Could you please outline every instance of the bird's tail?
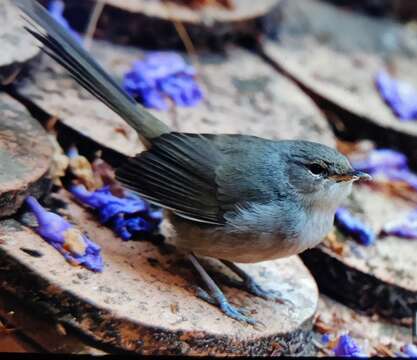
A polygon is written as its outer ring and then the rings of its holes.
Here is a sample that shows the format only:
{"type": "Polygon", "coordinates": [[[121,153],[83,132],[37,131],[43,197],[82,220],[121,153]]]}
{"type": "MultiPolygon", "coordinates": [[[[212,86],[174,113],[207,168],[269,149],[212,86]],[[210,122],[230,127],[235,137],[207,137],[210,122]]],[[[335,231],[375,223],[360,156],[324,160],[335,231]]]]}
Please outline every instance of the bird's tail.
{"type": "Polygon", "coordinates": [[[170,128],[152,115],[126,93],[115,81],[82,47],[60,24],[55,21],[43,7],[33,0],[15,0],[16,5],[27,15],[29,26],[24,28],[44,45],[43,51],[68,70],[71,75],[77,82],[98,99],[119,115],[131,126],[136,130],[141,137],[149,141],[164,133],[171,132],[170,128]]]}

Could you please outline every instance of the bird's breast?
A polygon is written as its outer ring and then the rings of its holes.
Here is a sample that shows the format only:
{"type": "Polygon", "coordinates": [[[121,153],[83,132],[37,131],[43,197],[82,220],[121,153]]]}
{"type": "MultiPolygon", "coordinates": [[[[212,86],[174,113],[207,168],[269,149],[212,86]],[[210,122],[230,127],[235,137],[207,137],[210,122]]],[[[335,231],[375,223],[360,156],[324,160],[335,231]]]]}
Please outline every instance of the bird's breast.
{"type": "Polygon", "coordinates": [[[290,236],[286,236],[281,232],[274,232],[269,229],[252,231],[248,230],[242,232],[238,231],[231,231],[224,227],[197,223],[174,216],[170,216],[170,224],[169,241],[177,247],[187,251],[191,251],[198,255],[212,257],[242,263],[253,263],[286,257],[297,254],[308,248],[317,245],[330,229],[331,223],[328,218],[313,214],[310,218],[306,218],[302,226],[299,226],[300,231],[294,233],[290,236]]]}

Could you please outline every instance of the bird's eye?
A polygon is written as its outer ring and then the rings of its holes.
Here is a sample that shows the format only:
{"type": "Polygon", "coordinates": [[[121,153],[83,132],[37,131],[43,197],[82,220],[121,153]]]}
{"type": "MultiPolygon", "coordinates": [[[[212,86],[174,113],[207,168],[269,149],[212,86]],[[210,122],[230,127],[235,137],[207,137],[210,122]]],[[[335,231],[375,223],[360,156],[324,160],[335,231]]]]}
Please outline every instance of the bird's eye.
{"type": "Polygon", "coordinates": [[[315,163],[308,166],[308,167],[311,173],[315,175],[321,175],[326,173],[327,171],[327,169],[323,166],[319,164],[315,163]]]}

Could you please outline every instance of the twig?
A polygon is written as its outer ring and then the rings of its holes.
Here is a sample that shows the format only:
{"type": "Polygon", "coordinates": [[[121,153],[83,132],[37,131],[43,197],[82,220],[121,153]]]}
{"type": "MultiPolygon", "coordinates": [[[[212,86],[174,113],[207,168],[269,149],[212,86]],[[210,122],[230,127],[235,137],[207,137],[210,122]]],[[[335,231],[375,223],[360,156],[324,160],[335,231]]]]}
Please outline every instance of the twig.
{"type": "Polygon", "coordinates": [[[200,66],[196,50],[194,45],[183,23],[174,16],[169,3],[164,2],[166,8],[169,15],[169,19],[173,22],[175,29],[179,36],[184,46],[193,66],[197,69],[197,81],[200,76],[201,67],[200,66]]]}
{"type": "Polygon", "coordinates": [[[84,45],[86,49],[91,49],[92,39],[97,26],[98,21],[106,4],[106,0],[97,0],[92,13],[90,17],[84,41],[84,45]]]}

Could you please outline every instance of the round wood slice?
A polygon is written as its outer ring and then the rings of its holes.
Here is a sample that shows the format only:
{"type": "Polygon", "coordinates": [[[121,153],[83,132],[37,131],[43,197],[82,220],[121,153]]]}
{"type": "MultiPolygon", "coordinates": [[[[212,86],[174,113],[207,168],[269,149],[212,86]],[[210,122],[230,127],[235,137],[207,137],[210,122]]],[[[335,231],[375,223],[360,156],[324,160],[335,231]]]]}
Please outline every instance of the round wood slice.
{"type": "MultiPolygon", "coordinates": [[[[209,53],[201,53],[198,58],[199,62],[200,83],[205,95],[205,100],[192,108],[175,108],[168,112],[150,111],[177,131],[209,133],[242,133],[270,138],[293,138],[314,140],[331,146],[335,144],[334,137],[327,122],[311,100],[294,84],[256,56],[240,48],[228,47],[224,55],[209,53]]],[[[130,156],[135,154],[143,149],[135,132],[123,121],[104,105],[91,96],[72,80],[62,68],[46,56],[41,63],[31,73],[31,77],[20,84],[19,93],[50,114],[55,115],[67,125],[103,145],[130,156]]],[[[130,69],[132,63],[143,56],[143,51],[132,48],[112,45],[104,42],[95,42],[92,51],[95,57],[112,73],[119,79],[130,69]]]]}
{"type": "Polygon", "coordinates": [[[2,0],[0,3],[0,17],[1,21],[0,34],[0,42],[1,46],[0,57],[0,84],[4,85],[13,81],[25,63],[33,59],[40,53],[40,49],[35,44],[32,37],[23,28],[23,22],[18,11],[11,0],[2,0]]]}
{"type": "MultiPolygon", "coordinates": [[[[315,332],[317,343],[321,343],[321,335],[325,333],[338,336],[346,332],[356,340],[363,352],[371,356],[388,356],[395,357],[396,352],[400,350],[401,346],[411,342],[411,335],[412,331],[411,326],[406,327],[392,324],[376,316],[371,317],[358,314],[357,312],[331,299],[322,294],[319,299],[318,314],[315,321],[315,332]]],[[[326,348],[319,351],[318,355],[333,355],[326,348]]]]}
{"type": "MultiPolygon", "coordinates": [[[[261,21],[268,18],[268,14],[277,7],[280,0],[266,0],[260,1],[242,0],[232,1],[234,5],[233,10],[213,4],[198,8],[187,7],[176,1],[152,0],[108,0],[103,10],[97,26],[96,36],[121,43],[131,43],[145,45],[152,47],[184,47],[184,40],[179,36],[178,29],[175,24],[180,22],[194,46],[220,44],[224,41],[243,36],[253,37],[260,33],[262,29],[261,21]]],[[[92,0],[81,3],[75,0],[68,0],[67,15],[77,20],[75,14],[90,14],[93,6],[97,4],[97,0],[92,0]]]]}
{"type": "Polygon", "coordinates": [[[38,122],[27,111],[20,103],[5,94],[0,94],[0,210],[0,217],[8,216],[14,214],[28,195],[39,197],[48,189],[48,182],[46,178],[51,162],[52,156],[52,148],[45,132],[38,122]]]}
{"type": "MultiPolygon", "coordinates": [[[[393,319],[409,321],[417,304],[417,240],[402,239],[394,236],[384,237],[378,237],[374,245],[368,247],[361,245],[337,232],[336,233],[338,240],[344,243],[347,251],[343,256],[333,249],[323,244],[302,254],[302,258],[315,277],[321,291],[343,303],[367,313],[376,313],[393,319]]],[[[415,209],[415,205],[401,199],[390,196],[361,184],[355,187],[347,205],[353,214],[367,223],[378,233],[387,222],[403,218],[411,211],[415,209]]]]}
{"type": "MultiPolygon", "coordinates": [[[[263,287],[278,290],[294,305],[264,300],[218,282],[232,303],[246,308],[256,320],[260,321],[263,325],[254,326],[238,322],[226,316],[216,307],[196,297],[194,287],[201,284],[198,276],[184,259],[166,245],[157,246],[147,241],[124,242],[108,229],[98,224],[93,215],[72,201],[68,193],[61,191],[57,197],[68,204],[65,212],[75,224],[101,246],[105,267],[103,273],[96,273],[68,264],[60,254],[30,229],[12,220],[0,222],[0,262],[2,269],[0,276],[3,287],[19,297],[32,300],[37,306],[41,306],[58,320],[77,328],[80,332],[114,348],[146,354],[229,355],[243,355],[300,354],[305,352],[311,339],[312,322],[318,302],[318,291],[313,279],[298,257],[249,265],[239,265],[256,278],[263,287]],[[42,257],[33,257],[21,248],[35,250],[41,253],[42,257]]],[[[204,259],[208,268],[232,277],[221,265],[213,260],[204,259]]]]}
{"type": "Polygon", "coordinates": [[[417,88],[417,69],[416,65],[417,51],[417,33],[388,19],[373,19],[356,13],[352,13],[324,2],[301,0],[299,1],[287,1],[281,5],[282,22],[278,40],[264,42],[263,47],[265,54],[286,73],[317,99],[322,108],[329,112],[329,118],[334,121],[335,128],[341,133],[353,139],[363,137],[373,138],[380,144],[386,146],[390,144],[402,149],[410,155],[415,166],[417,163],[417,151],[414,144],[417,139],[417,121],[400,121],[386,104],[375,87],[374,78],[377,72],[385,67],[388,62],[398,78],[405,80],[417,88]]]}
{"type": "Polygon", "coordinates": [[[106,4],[134,13],[140,13],[153,18],[161,18],[167,20],[173,19],[188,23],[201,24],[208,25],[206,21],[210,20],[215,27],[216,23],[242,21],[263,16],[273,9],[278,4],[279,0],[265,0],[261,1],[243,0],[232,0],[233,9],[229,9],[222,6],[210,5],[199,8],[193,8],[180,4],[179,2],[158,0],[151,1],[145,0],[106,0],[106,4]]]}

